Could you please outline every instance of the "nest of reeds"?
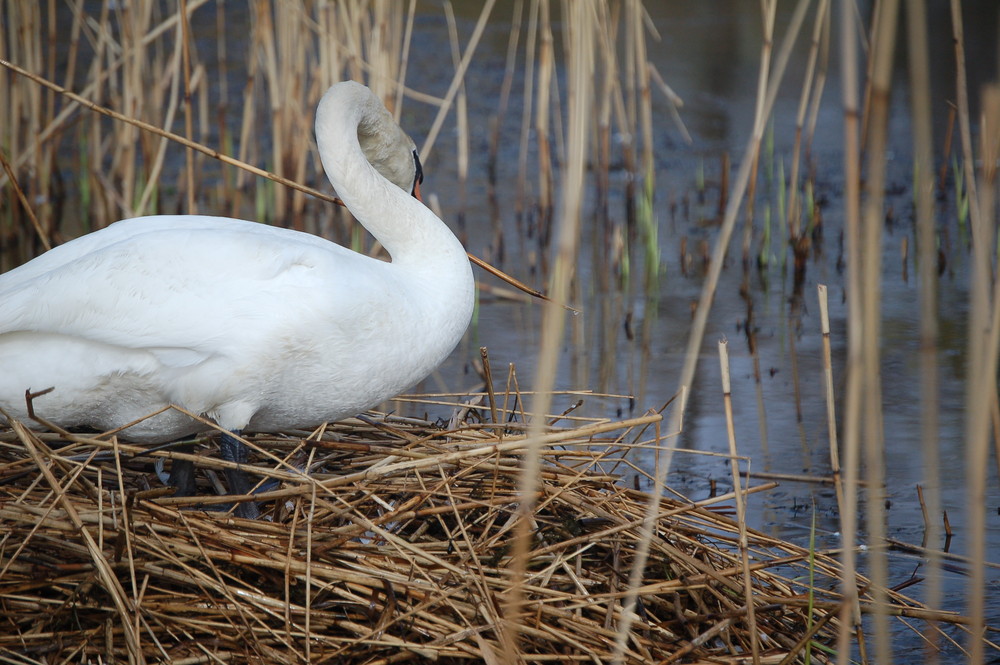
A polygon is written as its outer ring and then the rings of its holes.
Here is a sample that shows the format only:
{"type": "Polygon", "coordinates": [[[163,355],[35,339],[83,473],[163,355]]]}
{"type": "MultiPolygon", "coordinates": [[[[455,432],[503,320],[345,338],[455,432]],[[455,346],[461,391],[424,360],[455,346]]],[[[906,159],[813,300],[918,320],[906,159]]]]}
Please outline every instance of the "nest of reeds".
{"type": "MultiPolygon", "coordinates": [[[[154,474],[154,458],[180,455],[171,449],[150,450],[99,437],[37,434],[17,425],[0,434],[0,650],[5,662],[386,663],[425,659],[440,662],[509,662],[512,653],[523,662],[607,662],[614,653],[648,496],[618,482],[624,449],[651,439],[654,415],[620,422],[582,422],[546,433],[527,572],[516,590],[521,611],[511,610],[515,581],[512,569],[518,474],[526,436],[512,424],[502,430],[466,422],[443,425],[382,417],[348,421],[309,436],[256,436],[255,471],[281,481],[279,487],[260,495],[266,518],[243,521],[203,504],[220,499],[170,497],[154,474]]],[[[814,662],[826,662],[840,612],[836,563],[832,559],[749,530],[747,538],[754,621],[748,622],[745,579],[730,495],[701,503],[665,498],[654,530],[631,627],[622,641],[625,662],[746,662],[756,639],[763,663],[802,662],[808,649],[814,662]]],[[[222,466],[208,436],[197,453],[206,477],[222,466]]]]}

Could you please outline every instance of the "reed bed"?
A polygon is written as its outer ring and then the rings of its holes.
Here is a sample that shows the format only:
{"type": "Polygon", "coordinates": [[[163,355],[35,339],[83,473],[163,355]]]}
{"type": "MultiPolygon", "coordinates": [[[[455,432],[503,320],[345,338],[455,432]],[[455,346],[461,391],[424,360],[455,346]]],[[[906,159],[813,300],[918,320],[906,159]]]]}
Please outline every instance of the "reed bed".
{"type": "MultiPolygon", "coordinates": [[[[514,0],[498,114],[492,118],[488,180],[493,230],[484,254],[575,305],[596,292],[589,318],[546,312],[532,403],[536,431],[457,420],[445,429],[394,419],[342,423],[315,436],[254,440],[308,462],[315,482],[272,461],[258,470],[284,482],[272,522],[248,523],[190,509],[190,501],[145,494],[154,455],[119,444],[120,464],[99,457],[84,469],[77,457],[115,448],[104,439],[82,438],[57,448],[52,435],[2,433],[0,577],[7,649],[17,663],[81,659],[265,660],[388,662],[418,657],[449,659],[736,661],[759,639],[761,662],[804,659],[805,633],[822,645],[839,628],[838,662],[891,658],[889,622],[902,613],[926,618],[927,663],[950,638],[941,627],[966,621],[943,610],[940,465],[940,365],[938,271],[943,264],[971,261],[966,438],[969,636],[952,644],[985,663],[988,607],[986,470],[996,463],[996,373],[1000,312],[995,233],[1000,97],[995,85],[970,107],[960,0],[950,0],[956,66],[944,156],[934,159],[925,3],[906,6],[914,143],[915,268],[919,268],[922,451],[928,510],[925,610],[884,588],[887,523],[881,378],[885,224],[891,55],[898,50],[897,1],[827,3],[762,1],[757,104],[743,156],[722,155],[717,200],[691,203],[668,192],[654,121],[677,115],[681,102],[650,58],[658,36],[641,0],[514,0]],[[789,322],[801,321],[808,276],[824,275],[820,196],[838,199],[844,263],[845,328],[848,344],[843,372],[824,358],[830,467],[837,477],[842,547],[834,560],[748,531],[749,582],[735,524],[713,506],[666,498],[675,440],[647,434],[653,421],[542,426],[563,338],[572,337],[572,385],[634,393],[640,407],[667,397],[645,395],[666,290],[669,257],[680,255],[679,279],[697,279],[693,255],[699,253],[703,289],[693,317],[676,392],[685,401],[705,375],[705,336],[729,328],[710,318],[742,219],[743,286],[763,450],[769,439],[754,321],[766,309],[768,280],[782,281],[789,322]],[[823,191],[811,142],[817,131],[843,131],[843,191],[823,191]],[[657,454],[650,497],[623,488],[615,475],[639,444],[657,454]],[[661,240],[677,206],[683,224],[704,215],[719,225],[711,241],[682,235],[674,253],[661,240]],[[830,62],[839,62],[842,122],[817,128],[830,62]],[[799,85],[794,125],[780,126],[772,109],[780,86],[799,85]],[[503,183],[498,145],[517,143],[517,179],[503,183]],[[788,178],[773,138],[783,131],[794,138],[788,178]],[[798,83],[786,71],[796,51],[808,60],[798,83]],[[746,625],[745,583],[754,595],[754,630],[746,625]],[[934,173],[940,199],[955,204],[957,215],[934,207],[934,173]],[[878,608],[872,648],[863,643],[873,607],[878,608]],[[653,116],[653,99],[668,98],[667,114],[653,116]],[[508,96],[520,88],[521,108],[508,107],[508,96]],[[862,564],[876,584],[854,573],[862,564]],[[634,357],[621,368],[621,348],[634,357]]],[[[418,3],[372,0],[131,3],[0,2],[0,108],[0,271],[16,266],[52,245],[124,217],[161,212],[228,214],[307,230],[374,253],[353,222],[304,185],[322,180],[310,129],[311,110],[326,84],[345,77],[365,80],[398,117],[414,108],[435,118],[420,148],[433,184],[436,140],[455,126],[460,201],[477,190],[474,146],[485,142],[467,116],[466,80],[486,23],[498,20],[505,3],[484,2],[469,36],[444,3],[453,71],[435,95],[415,88],[410,49],[418,3]],[[298,190],[249,176],[266,170],[298,190]],[[210,49],[197,34],[215,21],[210,49]],[[91,113],[93,104],[116,111],[121,119],[91,113]]],[[[797,401],[796,331],[787,340],[797,401]]],[[[679,431],[686,412],[681,404],[666,431],[679,431]]]]}
{"type": "MultiPolygon", "coordinates": [[[[180,454],[131,446],[106,437],[41,434],[18,425],[0,433],[0,654],[5,662],[387,663],[422,659],[443,662],[497,662],[509,624],[501,608],[512,587],[511,563],[518,474],[527,439],[517,421],[497,429],[485,425],[467,398],[453,408],[474,416],[443,427],[429,422],[372,414],[310,434],[256,436],[249,442],[274,454],[254,460],[255,472],[281,480],[280,488],[263,492],[266,520],[242,520],[192,504],[225,501],[217,497],[171,498],[153,475],[154,459],[180,454]]],[[[744,534],[751,576],[744,578],[739,549],[740,527],[731,517],[733,494],[698,502],[666,497],[660,505],[623,662],[746,663],[750,637],[743,585],[751,587],[761,663],[827,662],[838,624],[840,566],[832,556],[786,543],[747,528],[744,534]]],[[[621,616],[626,585],[649,496],[617,482],[628,448],[663,444],[650,437],[661,417],[655,414],[623,421],[583,420],[545,429],[525,577],[520,585],[519,662],[609,662],[621,616]]],[[[929,614],[899,594],[888,592],[892,614],[921,617],[929,614]]],[[[197,459],[208,475],[221,466],[207,437],[197,459]]],[[[859,576],[856,589],[866,610],[872,586],[859,576]]]]}

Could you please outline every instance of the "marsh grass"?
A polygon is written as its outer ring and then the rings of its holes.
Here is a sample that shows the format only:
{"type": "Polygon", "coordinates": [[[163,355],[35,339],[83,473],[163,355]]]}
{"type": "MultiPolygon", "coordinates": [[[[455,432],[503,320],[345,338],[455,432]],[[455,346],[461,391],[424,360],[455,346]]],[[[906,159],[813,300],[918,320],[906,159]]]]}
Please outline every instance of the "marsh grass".
{"type": "MultiPolygon", "coordinates": [[[[969,247],[972,259],[967,420],[970,555],[967,616],[942,611],[938,549],[937,266],[948,256],[933,218],[934,157],[922,2],[907,6],[920,299],[922,444],[927,484],[929,581],[924,608],[887,589],[879,363],[887,108],[898,1],[881,0],[867,18],[853,2],[797,0],[779,30],[777,0],[762,1],[757,105],[744,153],[719,159],[718,201],[703,162],[691,189],[670,201],[718,224],[712,245],[683,238],[677,252],[661,247],[667,205],[656,181],[654,94],[666,99],[673,119],[682,102],[648,60],[656,34],[640,0],[515,1],[491,160],[505,116],[517,117],[518,170],[509,201],[497,196],[498,171],[490,172],[495,210],[491,257],[526,256],[513,270],[544,282],[558,303],[577,303],[589,289],[576,272],[582,235],[595,238],[592,269],[606,298],[597,316],[572,318],[556,306],[543,306],[538,371],[524,395],[510,370],[505,391],[486,390],[489,417],[469,403],[442,402],[456,411],[449,429],[390,418],[336,425],[313,436],[254,440],[308,463],[319,480],[257,462],[259,471],[284,481],[276,523],[235,523],[223,517],[176,510],[184,500],[146,500],[147,462],[81,464],[70,452],[98,456],[118,444],[79,436],[67,450],[21,428],[1,435],[2,519],[8,528],[0,579],[10,631],[4,649],[60,649],[59,658],[103,654],[107,659],[253,657],[265,660],[387,662],[409,658],[546,661],[556,658],[636,662],[749,657],[759,662],[889,661],[889,617],[923,618],[928,644],[951,640],[938,623],[968,626],[964,644],[974,665],[984,662],[985,486],[1000,329],[1000,285],[996,284],[997,92],[983,94],[982,109],[969,109],[959,0],[952,0],[957,60],[956,86],[936,186],[958,206],[959,252],[969,247]],[[698,368],[709,315],[739,221],[748,323],[753,321],[752,279],[783,279],[792,264],[795,313],[809,296],[800,291],[821,226],[812,149],[830,58],[838,58],[842,90],[848,359],[840,378],[829,359],[829,321],[822,326],[831,462],[841,514],[842,550],[826,553],[773,541],[694,502],[669,498],[666,484],[698,368]],[[616,423],[582,423],[551,412],[555,372],[567,328],[575,349],[601,347],[604,358],[595,377],[584,361],[574,364],[575,380],[604,386],[619,369],[614,354],[623,336],[640,351],[635,383],[644,387],[665,260],[678,254],[686,278],[697,260],[704,280],[670,411],[616,423]],[[649,495],[626,490],[603,464],[640,471],[628,455],[644,448],[656,456],[649,495]],[[794,125],[778,126],[771,111],[780,85],[799,86],[794,125]],[[790,54],[807,40],[803,81],[784,80],[790,54]],[[803,564],[826,581],[806,583],[773,567],[803,564]],[[871,551],[871,582],[856,573],[859,544],[871,551]],[[510,212],[519,231],[509,252],[501,220],[510,212]],[[791,158],[775,152],[775,133],[794,137],[791,158]],[[522,108],[506,108],[515,81],[523,79],[522,108]],[[585,537],[562,532],[566,523],[599,525],[585,537]],[[176,599],[199,606],[197,618],[181,612],[176,599]],[[844,383],[843,401],[835,415],[833,387],[844,383]],[[813,639],[826,647],[801,655],[813,639]],[[642,325],[631,302],[646,306],[642,325]],[[58,545],[61,562],[44,553],[58,545]]],[[[434,117],[420,151],[427,158],[444,127],[458,127],[455,158],[464,184],[471,143],[464,78],[496,5],[485,1],[467,39],[452,23],[447,91],[437,96],[406,84],[417,0],[233,3],[101,3],[89,14],[78,4],[3,1],[0,54],[0,147],[6,171],[0,177],[0,270],[20,264],[51,245],[125,217],[156,212],[215,212],[312,231],[374,255],[379,249],[325,193],[310,121],[326,85],[346,77],[366,81],[398,118],[411,105],[429,106],[434,117]],[[200,43],[194,14],[214,17],[214,51],[200,43]]],[[[744,506],[734,441],[732,502],[744,506]]],[[[767,443],[763,400],[758,387],[761,439],[767,443]]]]}

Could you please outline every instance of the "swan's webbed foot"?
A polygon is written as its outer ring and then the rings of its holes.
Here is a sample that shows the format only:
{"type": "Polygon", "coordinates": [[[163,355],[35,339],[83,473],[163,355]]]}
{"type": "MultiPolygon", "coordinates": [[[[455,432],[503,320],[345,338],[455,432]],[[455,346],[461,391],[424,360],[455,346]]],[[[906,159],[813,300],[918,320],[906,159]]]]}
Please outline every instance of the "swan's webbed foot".
{"type": "MultiPolygon", "coordinates": [[[[197,492],[196,487],[194,465],[193,461],[189,460],[174,459],[171,463],[170,473],[166,483],[176,488],[175,496],[181,497],[194,496],[197,492]]],[[[193,452],[194,444],[185,444],[177,447],[177,451],[189,454],[193,452]]]]}
{"type": "MultiPolygon", "coordinates": [[[[245,464],[248,460],[248,451],[246,446],[229,433],[223,433],[220,442],[220,451],[222,458],[238,465],[245,464]]],[[[250,493],[253,486],[241,468],[226,468],[224,471],[230,493],[234,495],[245,495],[250,493]]],[[[249,519],[257,519],[261,514],[256,502],[242,502],[237,504],[234,511],[236,516],[249,519]]],[[[238,435],[238,430],[232,433],[238,435]]]]}

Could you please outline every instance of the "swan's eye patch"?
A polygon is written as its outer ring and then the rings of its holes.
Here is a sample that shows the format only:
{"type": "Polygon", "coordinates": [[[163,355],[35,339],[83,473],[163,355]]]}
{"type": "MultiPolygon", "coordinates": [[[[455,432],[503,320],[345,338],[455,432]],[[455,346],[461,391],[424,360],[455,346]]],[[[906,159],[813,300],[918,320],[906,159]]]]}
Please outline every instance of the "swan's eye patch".
{"type": "Polygon", "coordinates": [[[415,184],[422,184],[424,179],[422,167],[420,159],[418,154],[416,150],[414,150],[413,155],[415,166],[415,184]]]}

